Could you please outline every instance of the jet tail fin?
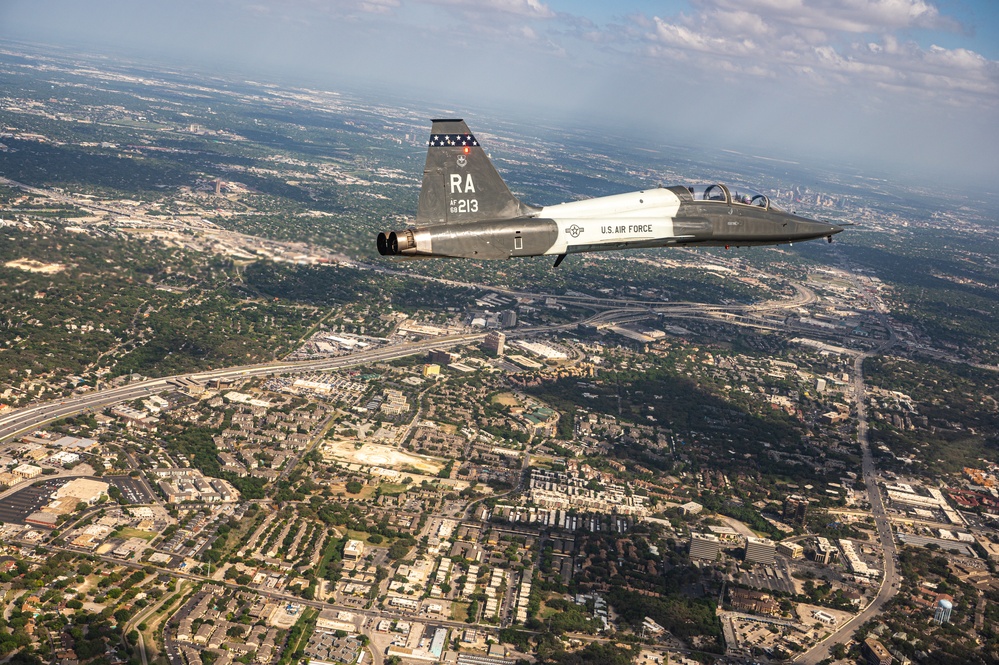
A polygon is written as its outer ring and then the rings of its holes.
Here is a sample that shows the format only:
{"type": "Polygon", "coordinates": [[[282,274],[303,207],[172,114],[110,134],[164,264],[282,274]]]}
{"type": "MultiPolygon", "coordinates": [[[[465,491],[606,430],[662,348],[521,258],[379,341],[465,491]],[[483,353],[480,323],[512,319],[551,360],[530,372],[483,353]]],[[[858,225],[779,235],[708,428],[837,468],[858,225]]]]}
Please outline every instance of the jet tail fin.
{"type": "Polygon", "coordinates": [[[459,119],[433,119],[416,220],[416,224],[454,223],[482,220],[509,219],[528,215],[538,210],[522,203],[513,195],[463,120],[459,119]]]}

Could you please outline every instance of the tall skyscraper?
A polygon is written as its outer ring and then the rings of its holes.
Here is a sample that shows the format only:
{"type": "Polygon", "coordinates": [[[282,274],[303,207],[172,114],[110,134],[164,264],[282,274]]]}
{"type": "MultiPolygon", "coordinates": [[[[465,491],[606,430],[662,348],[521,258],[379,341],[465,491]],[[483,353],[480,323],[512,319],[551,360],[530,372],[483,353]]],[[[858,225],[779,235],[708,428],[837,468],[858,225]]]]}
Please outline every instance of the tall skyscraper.
{"type": "Polygon", "coordinates": [[[805,525],[808,502],[806,498],[798,495],[790,495],[785,498],[783,508],[783,518],[785,522],[797,525],[805,525]]]}
{"type": "Polygon", "coordinates": [[[504,354],[505,334],[493,330],[492,332],[488,333],[484,339],[482,347],[484,351],[494,356],[500,356],[504,354]]]}

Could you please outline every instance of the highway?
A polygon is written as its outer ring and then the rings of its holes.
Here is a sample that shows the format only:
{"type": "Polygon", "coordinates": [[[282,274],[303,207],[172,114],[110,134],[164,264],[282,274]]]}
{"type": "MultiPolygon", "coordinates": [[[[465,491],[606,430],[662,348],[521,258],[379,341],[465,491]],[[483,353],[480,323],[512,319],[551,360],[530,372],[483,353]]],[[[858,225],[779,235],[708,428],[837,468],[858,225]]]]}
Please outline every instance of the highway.
{"type": "Polygon", "coordinates": [[[897,338],[884,313],[876,309],[883,325],[889,332],[889,338],[874,350],[854,355],[854,368],[852,384],[857,412],[858,439],[862,452],[862,475],[864,479],[883,554],[883,575],[877,595],[867,607],[811,649],[793,661],[805,665],[816,665],[823,660],[830,657],[831,650],[838,644],[850,642],[856,629],[876,616],[899,591],[900,577],[897,567],[897,549],[889,518],[885,509],[870,448],[869,431],[866,409],[866,390],[863,372],[863,364],[866,359],[883,353],[897,342],[897,338]]]}
{"type": "Polygon", "coordinates": [[[659,300],[623,300],[619,298],[610,298],[596,297],[583,294],[567,295],[525,292],[484,285],[473,285],[454,282],[453,286],[474,286],[510,297],[540,299],[551,298],[563,304],[571,304],[585,307],[591,306],[619,308],[624,304],[633,309],[650,309],[661,314],[688,312],[725,312],[729,313],[746,312],[758,312],[799,307],[816,302],[817,298],[814,292],[803,285],[795,283],[791,285],[796,291],[795,297],[785,300],[776,300],[753,304],[709,304],[687,301],[676,301],[665,303],[659,300]]]}
{"type": "MultiPolygon", "coordinates": [[[[234,379],[342,369],[360,365],[393,360],[411,355],[481,340],[486,333],[461,334],[375,348],[346,356],[316,360],[289,362],[274,362],[218,369],[144,380],[68,398],[46,402],[16,410],[0,418],[0,441],[6,440],[52,421],[90,411],[97,411],[107,406],[155,394],[175,387],[183,380],[193,380],[201,383],[217,379],[234,379]]],[[[523,334],[540,331],[544,329],[525,329],[523,334]]]]}
{"type": "MultiPolygon", "coordinates": [[[[233,379],[335,370],[392,360],[428,351],[481,341],[487,333],[475,332],[378,347],[334,358],[300,361],[280,361],[202,371],[150,379],[21,408],[0,417],[0,442],[31,431],[49,422],[87,412],[96,412],[110,405],[145,397],[171,389],[186,379],[201,383],[218,379],[233,379]]],[[[816,301],[816,295],[805,286],[794,284],[796,294],[792,299],[748,305],[713,305],[688,302],[665,303],[653,301],[635,301],[577,296],[550,296],[562,300],[603,310],[577,322],[507,331],[507,337],[518,337],[575,327],[579,323],[606,324],[632,322],[660,315],[681,318],[695,318],[712,322],[736,325],[756,325],[710,316],[719,313],[746,313],[795,308],[816,301]]],[[[538,298],[546,295],[517,292],[482,286],[504,294],[538,298]]]]}

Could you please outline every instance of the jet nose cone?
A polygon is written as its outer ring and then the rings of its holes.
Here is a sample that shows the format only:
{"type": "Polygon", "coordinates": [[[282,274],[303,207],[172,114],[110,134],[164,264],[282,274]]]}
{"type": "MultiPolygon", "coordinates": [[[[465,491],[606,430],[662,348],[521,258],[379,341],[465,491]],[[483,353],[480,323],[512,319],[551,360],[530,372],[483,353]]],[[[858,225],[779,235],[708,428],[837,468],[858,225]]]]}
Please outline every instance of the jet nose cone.
{"type": "Polygon", "coordinates": [[[801,234],[809,238],[814,238],[829,237],[844,230],[842,227],[823,221],[805,220],[799,223],[798,229],[801,234]]]}

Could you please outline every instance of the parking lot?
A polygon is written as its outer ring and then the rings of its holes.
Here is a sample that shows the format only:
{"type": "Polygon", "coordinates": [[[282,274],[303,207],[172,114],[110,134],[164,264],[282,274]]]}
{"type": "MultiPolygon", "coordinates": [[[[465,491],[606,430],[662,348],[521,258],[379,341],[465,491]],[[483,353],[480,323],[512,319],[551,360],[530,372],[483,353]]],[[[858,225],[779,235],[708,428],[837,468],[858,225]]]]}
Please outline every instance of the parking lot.
{"type": "Polygon", "coordinates": [[[144,478],[134,478],[126,476],[106,476],[104,479],[119,489],[126,501],[130,504],[142,505],[155,503],[155,496],[152,489],[144,478]]]}
{"type": "Polygon", "coordinates": [[[776,591],[791,594],[795,594],[795,587],[786,561],[778,558],[773,566],[757,564],[753,566],[752,570],[743,574],[741,582],[756,589],[776,591]]]}
{"type": "Polygon", "coordinates": [[[26,518],[50,502],[52,494],[68,480],[64,478],[44,480],[23,489],[5,498],[0,503],[0,522],[6,523],[25,524],[26,518]]]}

